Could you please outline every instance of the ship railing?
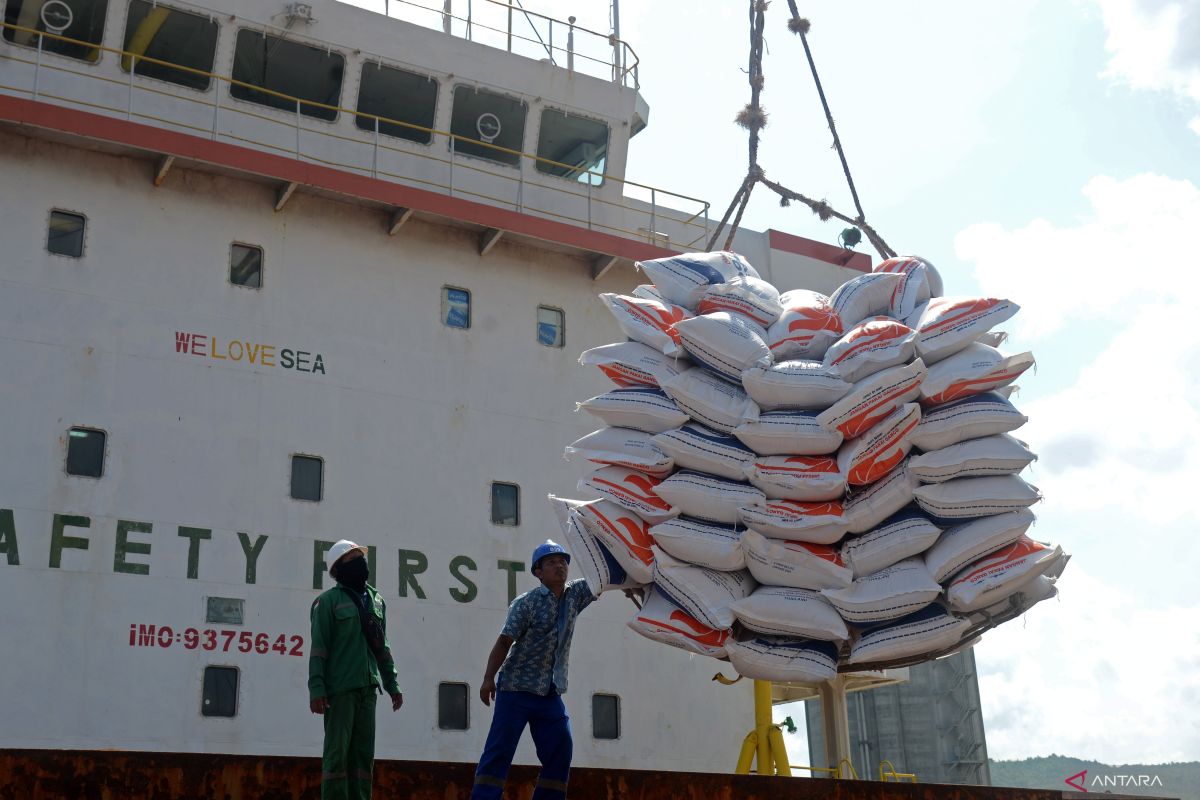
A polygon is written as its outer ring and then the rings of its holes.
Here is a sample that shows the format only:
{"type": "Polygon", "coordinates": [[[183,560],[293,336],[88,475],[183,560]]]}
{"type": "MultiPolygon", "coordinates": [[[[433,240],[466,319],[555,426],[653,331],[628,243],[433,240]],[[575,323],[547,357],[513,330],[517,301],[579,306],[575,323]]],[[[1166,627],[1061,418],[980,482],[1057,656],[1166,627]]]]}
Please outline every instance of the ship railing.
{"type": "MultiPolygon", "coordinates": [[[[547,60],[552,64],[636,89],[640,87],[638,76],[639,59],[631,46],[614,34],[604,34],[575,24],[575,17],[569,17],[566,22],[520,7],[520,0],[465,0],[467,10],[465,15],[455,13],[452,0],[443,0],[440,7],[414,0],[380,0],[385,16],[396,15],[410,22],[523,55],[547,60]],[[485,15],[474,7],[478,2],[491,18],[507,17],[505,27],[480,21],[485,15]],[[521,32],[525,26],[514,27],[514,19],[522,16],[530,29],[528,35],[521,32]]],[[[457,0],[460,9],[464,0],[457,0]]]]}
{"type": "Polygon", "coordinates": [[[0,22],[0,27],[37,38],[33,59],[0,48],[0,61],[33,67],[25,86],[18,85],[21,75],[0,76],[0,91],[31,96],[35,100],[68,104],[132,120],[151,122],[192,133],[288,155],[296,159],[474,200],[676,250],[702,249],[710,231],[709,202],[592,169],[587,169],[451,132],[285,94],[221,74],[12,23],[0,22]],[[94,68],[77,69],[72,60],[42,49],[46,38],[81,46],[96,52],[116,54],[124,76],[105,75],[94,68]],[[195,94],[169,83],[135,75],[139,61],[216,81],[216,91],[195,94]],[[429,135],[431,142],[446,141],[446,156],[435,154],[433,146],[396,146],[380,130],[387,124],[429,135]],[[230,97],[222,102],[221,84],[287,101],[295,111],[284,112],[230,97]],[[318,109],[369,121],[370,131],[316,119],[306,126],[304,109],[318,109]],[[458,152],[460,142],[519,160],[519,168],[491,168],[486,160],[458,152]],[[538,165],[570,170],[576,179],[536,179],[538,165]],[[67,82],[50,86],[48,75],[69,76],[67,82]],[[185,106],[203,113],[182,113],[185,106]]]}

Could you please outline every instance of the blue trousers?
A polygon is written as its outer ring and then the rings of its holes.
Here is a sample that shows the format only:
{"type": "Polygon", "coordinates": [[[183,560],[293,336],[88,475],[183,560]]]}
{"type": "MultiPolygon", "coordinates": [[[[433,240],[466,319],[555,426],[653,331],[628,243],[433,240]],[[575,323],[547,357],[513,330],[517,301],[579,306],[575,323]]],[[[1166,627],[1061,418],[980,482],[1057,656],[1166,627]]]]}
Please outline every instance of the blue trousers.
{"type": "Polygon", "coordinates": [[[520,738],[528,724],[542,768],[531,800],[558,800],[566,797],[567,783],[573,752],[573,743],[569,717],[561,697],[556,692],[546,696],[520,691],[499,691],[496,695],[493,718],[483,753],[477,768],[471,800],[499,800],[520,738]]]}

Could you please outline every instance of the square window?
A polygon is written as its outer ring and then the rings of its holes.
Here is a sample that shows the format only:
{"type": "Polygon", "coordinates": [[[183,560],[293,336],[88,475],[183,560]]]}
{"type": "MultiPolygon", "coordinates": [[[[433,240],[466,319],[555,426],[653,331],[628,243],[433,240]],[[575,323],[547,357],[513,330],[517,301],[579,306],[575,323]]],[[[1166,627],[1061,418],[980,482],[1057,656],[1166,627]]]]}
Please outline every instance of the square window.
{"type": "Polygon", "coordinates": [[[539,172],[554,175],[597,186],[602,184],[609,136],[608,126],[602,122],[548,108],[542,110],[538,137],[537,168],[539,172]]]}
{"type": "Polygon", "coordinates": [[[314,501],[322,500],[323,476],[323,462],[320,458],[308,456],[292,455],[291,497],[295,499],[314,501]]]}
{"type": "Polygon", "coordinates": [[[244,621],[244,600],[236,598],[212,597],[206,597],[206,622],[212,624],[225,624],[242,625],[244,621]]]}
{"type": "Polygon", "coordinates": [[[469,708],[468,699],[468,686],[464,683],[441,682],[438,688],[438,727],[443,730],[467,730],[469,726],[468,712],[469,708]]]}
{"type": "Polygon", "coordinates": [[[81,257],[83,253],[84,235],[86,220],[82,215],[56,210],[52,210],[50,215],[46,246],[49,253],[77,258],[81,257]]]}
{"type": "Polygon", "coordinates": [[[204,669],[201,714],[206,717],[235,717],[237,709],[239,673],[237,668],[224,666],[208,666],[204,669]]]}
{"type": "Polygon", "coordinates": [[[522,101],[503,95],[469,86],[457,86],[454,91],[450,146],[453,151],[516,167],[520,167],[527,105],[522,101]]]}
{"type": "Polygon", "coordinates": [[[263,250],[257,246],[234,243],[231,247],[230,256],[230,282],[235,285],[251,288],[262,288],[262,274],[263,250]]]}
{"type": "Polygon", "coordinates": [[[511,526],[517,526],[519,522],[519,486],[511,483],[493,482],[491,486],[491,520],[493,524],[511,526]]]}
{"type": "Polygon", "coordinates": [[[98,430],[74,427],[69,430],[67,453],[67,473],[73,475],[96,478],[101,477],[103,469],[106,434],[98,430]]]}
{"type": "Polygon", "coordinates": [[[136,74],[169,82],[199,90],[206,90],[210,84],[209,74],[213,69],[219,24],[212,17],[166,7],[154,0],[131,0],[126,24],[123,49],[146,57],[137,59],[132,55],[121,55],[121,69],[127,73],[132,67],[136,74]]]}
{"type": "Polygon", "coordinates": [[[449,327],[464,329],[470,328],[471,316],[471,296],[468,290],[448,286],[444,286],[442,290],[441,307],[442,320],[443,324],[449,327]]]}
{"type": "Polygon", "coordinates": [[[21,45],[37,47],[41,38],[41,48],[45,51],[93,63],[99,61],[100,53],[99,49],[104,33],[108,0],[61,0],[55,4],[37,0],[9,0],[6,6],[4,21],[14,27],[4,27],[3,38],[21,45]],[[45,36],[26,30],[19,30],[17,26],[43,31],[50,35],[45,36]]]}
{"type": "Polygon", "coordinates": [[[592,708],[593,738],[604,740],[614,740],[619,738],[620,732],[620,698],[616,695],[596,693],[592,697],[592,708]]]}
{"type": "Polygon", "coordinates": [[[562,348],[564,344],[564,314],[562,310],[545,306],[539,306],[537,310],[537,339],[540,344],[549,347],[562,348]]]}
{"type": "Polygon", "coordinates": [[[356,124],[360,129],[374,131],[377,117],[396,121],[392,122],[378,120],[379,133],[429,145],[432,139],[430,130],[434,127],[437,96],[439,87],[437,81],[427,76],[385,66],[376,62],[368,62],[362,66],[357,111],[367,116],[356,115],[356,124]]]}
{"type": "Polygon", "coordinates": [[[295,113],[328,121],[336,120],[344,68],[344,56],[331,50],[247,29],[239,30],[236,37],[232,79],[229,90],[232,97],[295,113]]]}

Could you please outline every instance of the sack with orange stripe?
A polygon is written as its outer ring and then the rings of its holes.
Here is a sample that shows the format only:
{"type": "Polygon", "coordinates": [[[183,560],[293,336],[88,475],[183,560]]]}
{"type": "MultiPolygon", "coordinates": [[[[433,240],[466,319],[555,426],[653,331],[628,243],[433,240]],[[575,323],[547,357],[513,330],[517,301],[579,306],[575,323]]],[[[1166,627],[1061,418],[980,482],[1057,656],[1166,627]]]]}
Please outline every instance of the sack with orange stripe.
{"type": "Polygon", "coordinates": [[[665,598],[656,588],[652,587],[646,595],[643,605],[627,624],[632,630],[652,640],[673,646],[695,654],[721,658],[725,656],[725,645],[730,637],[729,629],[717,629],[703,623],[665,598]]]}
{"type": "Polygon", "coordinates": [[[941,404],[1008,386],[1027,370],[1036,364],[1031,352],[1005,356],[995,348],[975,341],[962,350],[931,366],[921,388],[921,403],[928,406],[941,404]]]}
{"type": "Polygon", "coordinates": [[[653,348],[668,356],[678,356],[684,353],[678,334],[671,328],[674,324],[691,316],[688,310],[679,306],[654,300],[607,293],[603,293],[599,296],[611,312],[620,328],[629,338],[653,348]]]}
{"type": "Polygon", "coordinates": [[[820,359],[828,349],[844,332],[841,319],[834,310],[826,295],[810,290],[798,289],[782,293],[780,297],[782,312],[778,319],[768,330],[767,344],[776,363],[789,359],[820,359]]]}
{"type": "Polygon", "coordinates": [[[641,584],[648,584],[652,579],[653,565],[652,540],[647,523],[637,515],[609,501],[601,500],[579,506],[572,513],[580,518],[586,529],[602,543],[631,578],[641,584]]]}
{"type": "Polygon", "coordinates": [[[745,475],[751,483],[763,491],[769,500],[792,500],[806,502],[820,502],[840,499],[845,494],[846,478],[835,459],[829,456],[809,456],[781,455],[759,457],[744,466],[745,475]]]}
{"type": "Polygon", "coordinates": [[[865,486],[882,478],[899,465],[912,448],[912,438],[921,418],[920,407],[915,403],[905,403],[875,425],[858,438],[844,445],[839,451],[837,458],[838,468],[850,486],[865,486]]]}
{"type": "Polygon", "coordinates": [[[579,482],[578,487],[581,491],[592,491],[634,513],[644,520],[653,524],[675,517],[680,513],[656,493],[655,489],[661,481],[638,471],[622,467],[610,466],[594,471],[579,482]]]}
{"type": "Polygon", "coordinates": [[[599,596],[602,592],[618,589],[634,588],[643,585],[631,578],[607,547],[588,531],[580,518],[574,511],[584,503],[548,495],[562,529],[567,548],[572,553],[573,563],[587,583],[594,596],[599,596]]]}
{"type": "Polygon", "coordinates": [[[906,364],[911,361],[915,352],[916,332],[901,322],[886,316],[875,316],[867,319],[854,326],[826,352],[822,362],[825,366],[835,368],[847,382],[856,382],[886,368],[906,364]]]}

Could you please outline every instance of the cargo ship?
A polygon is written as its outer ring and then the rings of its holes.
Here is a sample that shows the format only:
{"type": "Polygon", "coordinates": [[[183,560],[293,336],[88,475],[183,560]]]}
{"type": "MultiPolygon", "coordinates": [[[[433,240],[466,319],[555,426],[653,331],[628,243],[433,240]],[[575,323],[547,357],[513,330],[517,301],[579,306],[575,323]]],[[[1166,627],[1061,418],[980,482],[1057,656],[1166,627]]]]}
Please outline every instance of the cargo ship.
{"type": "MultiPolygon", "coordinates": [[[[372,581],[384,594],[405,703],[399,714],[379,713],[379,785],[431,798],[468,782],[491,718],[476,696],[484,662],[511,598],[536,584],[526,565],[531,548],[558,530],[546,494],[571,495],[581,471],[562,461],[562,446],[594,429],[574,401],[605,390],[603,375],[577,367],[578,353],[620,337],[597,295],[641,284],[634,262],[704,248],[713,228],[709,202],[625,178],[629,146],[649,121],[636,51],[614,30],[600,32],[494,1],[382,4],[384,13],[331,0],[297,3],[250,0],[223,7],[145,0],[6,0],[0,44],[0,154],[5,249],[0,268],[0,354],[4,460],[0,467],[0,614],[6,706],[0,722],[0,796],[259,796],[256,786],[313,791],[323,729],[307,705],[308,606],[329,583],[324,554],[341,537],[369,544],[372,581]]],[[[568,694],[581,796],[613,796],[613,780],[652,796],[680,796],[674,773],[688,773],[688,792],[729,792],[739,744],[755,722],[751,685],[713,682],[723,665],[641,639],[625,626],[634,609],[622,596],[605,596],[580,620],[568,694]]],[[[828,291],[871,267],[868,256],[776,230],[738,230],[735,246],[775,285],[828,291]]],[[[516,761],[537,763],[527,740],[516,761]]],[[[775,699],[805,696],[782,688],[775,699]]]]}

